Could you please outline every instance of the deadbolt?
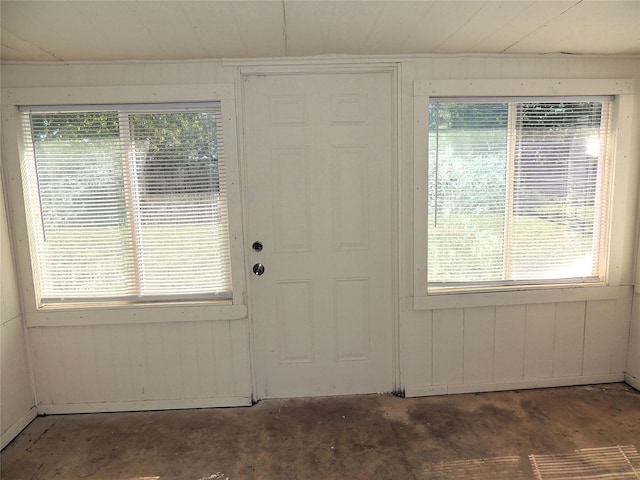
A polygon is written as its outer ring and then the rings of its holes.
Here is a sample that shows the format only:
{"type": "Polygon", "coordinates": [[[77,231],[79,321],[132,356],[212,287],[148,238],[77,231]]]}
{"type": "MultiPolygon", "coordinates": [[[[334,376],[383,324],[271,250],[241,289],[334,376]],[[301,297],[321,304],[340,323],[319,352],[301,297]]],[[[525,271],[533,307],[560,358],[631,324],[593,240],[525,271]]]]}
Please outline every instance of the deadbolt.
{"type": "Polygon", "coordinates": [[[265,270],[265,269],[264,265],[260,263],[256,263],[253,267],[253,272],[254,274],[259,276],[263,274],[265,270]]]}
{"type": "Polygon", "coordinates": [[[253,251],[254,249],[257,253],[258,252],[262,251],[263,247],[262,243],[258,241],[255,241],[252,245],[253,251]]]}

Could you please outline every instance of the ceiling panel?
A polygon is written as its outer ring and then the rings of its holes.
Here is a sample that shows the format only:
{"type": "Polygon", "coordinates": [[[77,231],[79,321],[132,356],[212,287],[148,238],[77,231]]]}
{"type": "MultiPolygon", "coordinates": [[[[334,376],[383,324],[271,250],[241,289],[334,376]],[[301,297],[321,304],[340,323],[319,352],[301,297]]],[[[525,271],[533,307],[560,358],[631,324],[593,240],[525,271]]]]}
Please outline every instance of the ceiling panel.
{"type": "Polygon", "coordinates": [[[375,33],[374,27],[384,7],[384,2],[368,2],[333,2],[333,12],[325,47],[325,53],[365,54],[364,47],[369,37],[375,33]]]}
{"type": "Polygon", "coordinates": [[[508,50],[527,53],[552,53],[556,52],[579,53],[587,52],[592,53],[638,53],[640,45],[640,0],[622,2],[602,1],[590,1],[577,2],[562,12],[551,17],[508,50]]]}
{"type": "Polygon", "coordinates": [[[412,32],[407,40],[406,47],[410,53],[440,53],[440,49],[443,44],[468,22],[483,8],[484,2],[431,2],[433,3],[430,9],[419,24],[412,32]]]}
{"type": "Polygon", "coordinates": [[[6,30],[2,30],[2,38],[1,57],[3,60],[8,59],[40,61],[54,61],[58,59],[50,53],[45,51],[41,48],[32,43],[30,43],[17,37],[12,33],[6,30]]]}
{"type": "Polygon", "coordinates": [[[408,40],[412,34],[419,26],[432,7],[432,2],[386,2],[382,11],[377,20],[373,30],[369,36],[364,47],[364,51],[374,51],[379,54],[391,54],[399,52],[406,52],[408,40]],[[403,26],[400,30],[398,26],[403,26]]]}
{"type": "Polygon", "coordinates": [[[533,2],[521,2],[496,1],[484,3],[467,22],[462,25],[458,30],[454,32],[439,46],[438,50],[445,53],[465,51],[466,52],[474,52],[479,51],[483,41],[484,41],[491,35],[495,28],[499,28],[503,25],[509,25],[522,15],[533,2]],[[492,29],[487,28],[488,25],[495,25],[492,29]]]}
{"type": "MultiPolygon", "coordinates": [[[[154,54],[156,58],[178,59],[192,53],[199,54],[203,57],[207,57],[207,51],[199,40],[196,29],[179,4],[171,2],[162,2],[154,5],[139,4],[130,10],[131,19],[139,32],[137,40],[142,43],[137,46],[135,50],[139,55],[143,55],[143,48],[149,56],[154,54]],[[166,28],[167,18],[171,18],[171,28],[166,28]]],[[[124,43],[119,42],[118,47],[122,53],[131,55],[134,50],[127,38],[124,43]]]]}
{"type": "Polygon", "coordinates": [[[631,53],[639,51],[640,43],[640,1],[624,2],[613,2],[599,1],[597,2],[579,2],[559,15],[554,16],[516,46],[520,50],[531,52],[559,52],[579,53],[583,50],[593,53],[631,53]]]}
{"type": "MultiPolygon", "coordinates": [[[[552,19],[560,15],[576,3],[574,0],[567,0],[565,1],[543,2],[538,1],[532,2],[527,2],[521,12],[509,21],[505,21],[496,25],[487,31],[487,36],[476,44],[474,51],[478,52],[489,51],[493,51],[497,53],[518,53],[518,44],[534,32],[541,28],[552,19]]],[[[524,4],[525,2],[514,2],[520,4],[524,4]]],[[[535,52],[538,53],[547,53],[545,52],[535,52]]]]}
{"type": "Polygon", "coordinates": [[[232,6],[236,20],[248,57],[278,57],[286,55],[285,40],[284,6],[282,2],[262,1],[242,1],[240,2],[232,2],[232,6]]]}
{"type": "Polygon", "coordinates": [[[302,56],[332,54],[492,53],[540,53],[563,52],[579,54],[640,54],[640,0],[608,0],[448,1],[257,0],[193,1],[189,0],[59,1],[1,0],[0,5],[2,60],[52,61],[97,60],[141,60],[302,56]]]}
{"type": "Polygon", "coordinates": [[[326,45],[334,13],[334,3],[323,1],[311,1],[307,2],[286,2],[286,25],[287,53],[291,56],[320,55],[327,53],[326,45]],[[310,17],[314,21],[309,21],[310,17]]]}
{"type": "MultiPolygon", "coordinates": [[[[56,11],[57,17],[54,24],[64,26],[64,33],[56,30],[51,31],[51,23],[47,20],[49,27],[40,26],[47,34],[45,40],[51,47],[51,51],[61,58],[77,58],[81,60],[103,59],[108,60],[116,51],[118,56],[134,59],[160,59],[170,57],[166,47],[168,43],[152,30],[154,24],[152,20],[160,15],[166,18],[173,13],[164,5],[155,5],[151,8],[143,2],[124,2],[120,9],[115,9],[107,2],[80,2],[73,11],[78,20],[73,21],[62,12],[56,11]]],[[[172,17],[172,23],[177,26],[172,31],[179,32],[182,23],[172,17]]],[[[57,11],[57,2],[53,1],[48,7],[57,11]]],[[[191,37],[185,40],[192,46],[191,37]]]]}
{"type": "Polygon", "coordinates": [[[240,32],[235,13],[230,2],[180,2],[179,5],[181,10],[191,26],[196,40],[205,52],[204,57],[186,57],[184,58],[248,57],[248,51],[240,32]]]}
{"type": "Polygon", "coordinates": [[[18,4],[14,7],[0,3],[2,28],[2,42],[3,48],[7,43],[15,49],[11,53],[18,57],[29,54],[17,49],[18,45],[7,41],[7,33],[11,39],[16,39],[23,45],[29,45],[29,50],[38,50],[49,55],[51,59],[64,59],[59,56],[62,52],[68,57],[81,57],[86,50],[96,51],[109,40],[103,37],[99,29],[95,29],[92,22],[87,22],[82,13],[83,5],[79,5],[74,14],[74,20],[70,20],[64,9],[59,9],[55,2],[37,4],[38,9],[26,2],[18,4]],[[80,43],[74,40],[78,37],[84,37],[84,41],[80,43]]]}

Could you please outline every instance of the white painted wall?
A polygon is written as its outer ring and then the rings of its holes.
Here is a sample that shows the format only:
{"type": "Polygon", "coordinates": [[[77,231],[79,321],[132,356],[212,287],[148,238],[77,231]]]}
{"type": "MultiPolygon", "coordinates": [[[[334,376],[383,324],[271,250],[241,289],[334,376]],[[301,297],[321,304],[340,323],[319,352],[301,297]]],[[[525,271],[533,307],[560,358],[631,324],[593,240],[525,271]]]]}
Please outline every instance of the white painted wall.
{"type": "MultiPolygon", "coordinates": [[[[449,302],[448,308],[414,310],[413,275],[413,169],[407,154],[403,155],[401,196],[400,269],[400,366],[403,386],[408,396],[621,381],[627,366],[627,351],[632,299],[633,268],[630,259],[634,258],[638,167],[638,151],[627,146],[623,158],[618,158],[615,189],[620,193],[614,200],[612,242],[612,276],[615,280],[610,288],[581,293],[575,299],[563,293],[531,296],[532,300],[521,300],[518,292],[499,294],[494,305],[489,301],[475,307],[467,295],[459,295],[449,302]]],[[[467,57],[461,56],[417,61],[404,66],[403,90],[410,93],[413,80],[485,79],[604,78],[638,78],[638,59],[569,57],[467,57]]],[[[404,95],[403,100],[405,126],[410,121],[413,107],[410,95],[404,95]]],[[[413,130],[405,127],[402,142],[405,153],[413,146],[413,130]]],[[[639,113],[635,96],[635,117],[639,113]]],[[[633,141],[637,144],[637,132],[633,141]]]]}
{"type": "MultiPolygon", "coordinates": [[[[11,159],[6,165],[16,236],[18,270],[23,280],[24,312],[30,342],[38,413],[58,413],[250,405],[252,400],[247,309],[243,284],[235,291],[236,281],[243,276],[234,274],[234,305],[185,304],[169,306],[45,309],[39,310],[35,303],[28,252],[28,241],[16,148],[15,107],[5,105],[17,91],[4,90],[3,127],[4,141],[11,159]]],[[[75,65],[27,65],[3,68],[3,87],[28,87],[19,94],[37,104],[50,102],[111,103],[142,101],[177,101],[228,98],[234,108],[233,86],[235,69],[221,68],[217,62],[197,62],[177,65],[158,63],[145,64],[75,65]]],[[[242,237],[239,191],[230,198],[237,221],[230,227],[232,237],[242,237]]],[[[225,139],[226,157],[233,158],[234,168],[229,167],[228,173],[238,168],[232,141],[225,139]]],[[[236,138],[234,113],[230,125],[225,124],[225,135],[236,138]]],[[[242,274],[242,245],[240,241],[239,254],[231,253],[242,274]]]]}
{"type": "Polygon", "coordinates": [[[0,448],[4,448],[36,415],[36,411],[29,370],[23,318],[21,310],[17,280],[11,250],[11,244],[9,234],[7,211],[5,206],[3,185],[0,181],[0,293],[0,425],[1,429],[0,448]]]}
{"type": "Polygon", "coordinates": [[[640,293],[634,293],[633,300],[633,306],[629,336],[629,340],[628,355],[626,371],[626,382],[640,390],[640,293]]]}
{"type": "MultiPolygon", "coordinates": [[[[635,264],[635,284],[633,300],[633,305],[629,335],[628,355],[626,371],[626,381],[640,391],[640,229],[639,227],[637,240],[639,243],[636,251],[635,264]]],[[[640,103],[639,101],[634,119],[634,129],[636,132],[640,131],[640,103]]],[[[640,65],[638,65],[636,80],[636,91],[640,91],[640,65]]],[[[637,135],[634,146],[636,151],[640,151],[640,135],[637,135]]],[[[640,225],[640,218],[637,224],[640,225]]]]}
{"type": "MultiPolygon", "coordinates": [[[[631,317],[638,181],[638,149],[628,150],[616,168],[622,169],[616,189],[626,195],[615,202],[613,240],[616,258],[626,259],[616,266],[615,285],[567,300],[560,294],[536,300],[454,308],[413,310],[413,83],[415,79],[624,78],[640,79],[639,58],[559,56],[447,56],[381,59],[400,62],[400,98],[399,181],[397,292],[399,316],[398,355],[399,387],[409,395],[420,395],[616,381],[640,375],[640,312],[631,317]],[[631,349],[627,345],[632,324],[631,349]]],[[[252,381],[250,368],[249,319],[242,315],[225,318],[223,313],[203,310],[194,315],[179,307],[151,308],[46,312],[24,311],[30,339],[38,411],[44,413],[121,410],[247,404],[251,401],[252,381]]],[[[46,64],[3,65],[1,82],[4,88],[47,87],[78,87],[180,85],[240,83],[235,63],[216,61],[176,63],[46,64]]],[[[18,249],[18,271],[25,276],[29,268],[19,183],[9,179],[18,249]]],[[[351,59],[335,58],[308,62],[349,63],[351,59]]],[[[305,62],[288,59],[279,62],[296,67],[305,62]]],[[[638,119],[639,102],[636,94],[634,118],[638,119]]],[[[14,158],[9,173],[17,174],[14,158]]],[[[242,112],[242,98],[238,98],[238,112],[242,112]]],[[[378,59],[357,59],[374,63],[378,59]]]]}

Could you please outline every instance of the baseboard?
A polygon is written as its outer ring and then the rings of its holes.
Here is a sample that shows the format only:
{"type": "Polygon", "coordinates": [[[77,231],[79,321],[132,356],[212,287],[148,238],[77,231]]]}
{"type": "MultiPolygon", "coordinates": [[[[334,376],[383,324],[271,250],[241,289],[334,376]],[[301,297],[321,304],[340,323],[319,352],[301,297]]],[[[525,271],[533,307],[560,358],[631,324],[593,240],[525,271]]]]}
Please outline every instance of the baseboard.
{"type": "Polygon", "coordinates": [[[35,419],[37,415],[37,411],[35,407],[31,407],[29,411],[4,432],[0,437],[0,450],[4,449],[15,437],[35,419]]]}
{"type": "Polygon", "coordinates": [[[191,399],[171,400],[128,401],[122,402],[103,402],[67,404],[39,404],[36,411],[41,415],[66,414],[97,413],[136,411],[190,409],[225,407],[240,407],[252,405],[251,397],[220,397],[216,398],[191,399]]]}
{"type": "Polygon", "coordinates": [[[453,394],[475,393],[527,389],[545,388],[597,384],[623,382],[627,380],[622,372],[618,374],[610,374],[574,377],[568,377],[518,381],[498,383],[463,384],[431,386],[405,387],[405,397],[413,397],[453,394]]]}
{"type": "Polygon", "coordinates": [[[626,383],[635,389],[640,391],[640,379],[629,374],[625,374],[625,383],[626,383]]]}

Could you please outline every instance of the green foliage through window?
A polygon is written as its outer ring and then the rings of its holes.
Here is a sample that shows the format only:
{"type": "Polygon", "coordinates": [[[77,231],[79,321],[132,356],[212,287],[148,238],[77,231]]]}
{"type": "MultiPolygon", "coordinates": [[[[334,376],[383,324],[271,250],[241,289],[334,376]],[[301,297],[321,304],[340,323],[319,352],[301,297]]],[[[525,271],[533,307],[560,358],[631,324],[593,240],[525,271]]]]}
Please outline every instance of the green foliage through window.
{"type": "Polygon", "coordinates": [[[597,101],[457,102],[453,99],[435,100],[429,104],[428,251],[428,279],[431,286],[464,285],[501,282],[534,282],[555,279],[590,278],[598,276],[602,226],[604,219],[606,163],[604,155],[610,126],[608,119],[610,101],[597,101]]]}
{"type": "Polygon", "coordinates": [[[25,169],[37,269],[42,298],[54,302],[83,299],[147,299],[192,296],[196,298],[228,297],[231,289],[229,241],[223,171],[218,160],[222,147],[218,127],[220,116],[219,104],[208,104],[201,108],[168,106],[166,111],[159,106],[92,111],[25,112],[23,118],[28,162],[25,169]]]}

